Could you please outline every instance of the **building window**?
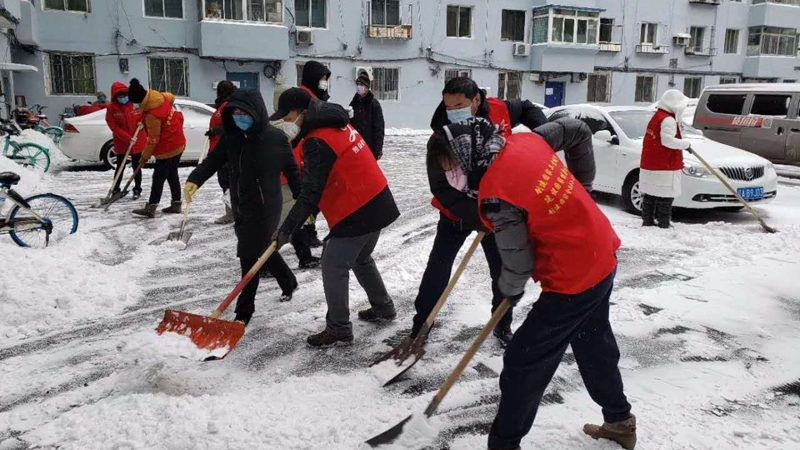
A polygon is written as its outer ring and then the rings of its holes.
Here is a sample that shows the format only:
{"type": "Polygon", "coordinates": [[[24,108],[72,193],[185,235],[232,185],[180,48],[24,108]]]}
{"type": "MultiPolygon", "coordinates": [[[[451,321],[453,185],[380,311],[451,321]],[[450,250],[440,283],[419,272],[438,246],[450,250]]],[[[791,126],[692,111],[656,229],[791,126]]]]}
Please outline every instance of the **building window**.
{"type": "Polygon", "coordinates": [[[447,37],[470,38],[472,37],[472,7],[463,6],[447,5],[447,37]]]}
{"type": "Polygon", "coordinates": [[[144,0],[145,16],[149,17],[168,18],[176,18],[180,19],[183,18],[183,0],[144,0]]]}
{"type": "Polygon", "coordinates": [[[244,20],[243,4],[241,0],[205,0],[206,13],[205,17],[209,19],[240,20],[238,21],[244,20]]]}
{"type": "Polygon", "coordinates": [[[614,18],[601,18],[600,23],[599,42],[609,43],[613,42],[614,18]]]}
{"type": "MultiPolygon", "coordinates": [[[[296,85],[298,86],[302,85],[303,74],[303,70],[306,63],[305,61],[296,61],[296,75],[297,73],[296,81],[296,85]]],[[[329,70],[330,70],[330,63],[321,63],[329,70]]],[[[332,87],[332,83],[329,83],[329,87],[328,91],[330,95],[332,87]]]]}
{"type": "Polygon", "coordinates": [[[521,90],[522,85],[521,81],[522,77],[520,72],[500,72],[498,80],[498,98],[505,100],[521,99],[521,90]]]}
{"type": "Polygon", "coordinates": [[[400,4],[399,0],[371,0],[371,19],[370,24],[376,26],[400,26],[401,24],[400,4]]]}
{"type": "Polygon", "coordinates": [[[525,20],[525,11],[509,10],[502,10],[501,31],[501,40],[505,41],[524,42],[525,20]]]}
{"type": "Polygon", "coordinates": [[[720,84],[734,84],[738,83],[738,79],[735,77],[721,77],[720,80],[720,84]]]}
{"type": "Polygon", "coordinates": [[[726,30],[725,41],[724,54],[738,54],[739,34],[739,30],[735,29],[726,30]]]}
{"type": "Polygon", "coordinates": [[[90,0],[44,0],[44,9],[88,13],[90,12],[90,0]]]}
{"type": "Polygon", "coordinates": [[[693,49],[697,52],[702,52],[704,45],[705,33],[706,29],[703,27],[692,26],[690,29],[690,37],[689,48],[693,49]]]}
{"type": "Polygon", "coordinates": [[[251,21],[260,22],[283,23],[283,0],[247,0],[248,14],[248,19],[251,21]]]}
{"type": "Polygon", "coordinates": [[[548,39],[549,19],[549,10],[545,9],[535,10],[532,22],[532,44],[536,44],[547,43],[548,39]]]}
{"type": "Polygon", "coordinates": [[[797,40],[797,29],[760,26],[761,27],[750,27],[748,39],[748,48],[747,52],[748,56],[766,55],[789,56],[796,56],[798,51],[797,40]]]}
{"type": "Polygon", "coordinates": [[[445,69],[445,78],[444,82],[446,84],[454,78],[463,77],[472,78],[472,73],[471,69],[445,69]]]}
{"type": "Polygon", "coordinates": [[[642,44],[656,44],[658,41],[658,24],[652,23],[641,23],[640,42],[642,44]]]}
{"type": "Polygon", "coordinates": [[[687,97],[692,98],[699,98],[702,90],[702,77],[686,77],[684,80],[684,87],[683,92],[687,97]]]}
{"type": "Polygon", "coordinates": [[[592,103],[610,103],[611,83],[611,74],[607,73],[597,73],[595,74],[589,74],[588,79],[587,102],[592,103]]]}
{"type": "Polygon", "coordinates": [[[58,95],[90,95],[96,93],[95,70],[94,55],[72,54],[62,54],[52,53],[48,55],[48,64],[50,81],[49,94],[58,95]]]}
{"type": "Polygon", "coordinates": [[[790,102],[791,102],[791,95],[755,95],[751,109],[750,114],[755,115],[771,116],[784,117],[788,115],[790,102]]]}
{"type": "Polygon", "coordinates": [[[300,27],[321,28],[326,28],[327,9],[326,0],[296,0],[295,5],[296,25],[300,27]]]}
{"type": "Polygon", "coordinates": [[[373,68],[373,76],[374,78],[371,84],[371,89],[375,96],[379,100],[385,100],[394,101],[399,100],[399,68],[373,68]]]}
{"type": "Polygon", "coordinates": [[[184,58],[174,58],[148,57],[150,88],[160,92],[169,92],[177,96],[189,97],[189,77],[188,60],[184,58]]]}
{"type": "Polygon", "coordinates": [[[635,96],[635,102],[640,103],[651,103],[655,101],[656,91],[656,77],[651,75],[642,75],[636,77],[635,96]]]}
{"type": "Polygon", "coordinates": [[[551,42],[573,44],[597,44],[597,38],[599,26],[599,12],[579,11],[568,9],[555,8],[551,10],[552,12],[552,22],[553,26],[551,34],[551,42]]]}

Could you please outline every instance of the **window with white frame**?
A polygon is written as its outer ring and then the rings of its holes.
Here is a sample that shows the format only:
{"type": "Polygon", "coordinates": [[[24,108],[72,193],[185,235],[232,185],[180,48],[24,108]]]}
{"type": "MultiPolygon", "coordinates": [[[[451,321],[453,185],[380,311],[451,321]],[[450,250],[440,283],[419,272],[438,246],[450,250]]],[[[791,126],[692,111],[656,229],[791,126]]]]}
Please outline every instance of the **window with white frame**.
{"type": "Polygon", "coordinates": [[[204,0],[205,6],[205,15],[206,19],[244,20],[244,10],[242,0],[204,0]]]}
{"type": "Polygon", "coordinates": [[[585,44],[590,45],[597,44],[599,25],[599,12],[576,10],[560,8],[551,8],[552,23],[551,42],[570,44],[585,44]]]}
{"type": "Polygon", "coordinates": [[[96,93],[95,62],[95,57],[92,55],[68,53],[51,53],[47,55],[47,64],[49,79],[49,94],[54,95],[90,95],[96,93]]]}
{"type": "Polygon", "coordinates": [[[374,26],[401,26],[400,0],[371,0],[371,12],[370,10],[371,17],[370,24],[374,26]]]}
{"type": "Polygon", "coordinates": [[[720,84],[734,84],[738,83],[738,78],[736,77],[721,77],[720,80],[720,84]]]}
{"type": "Polygon", "coordinates": [[[524,42],[525,38],[525,11],[513,10],[502,10],[501,25],[501,41],[524,42]]]}
{"type": "Polygon", "coordinates": [[[144,0],[144,11],[146,17],[168,18],[183,19],[183,0],[144,0]]]}
{"type": "Polygon", "coordinates": [[[184,58],[152,57],[148,57],[149,76],[150,88],[160,92],[169,92],[177,96],[189,97],[189,73],[188,60],[184,58]]]}
{"type": "MultiPolygon", "coordinates": [[[[304,67],[307,61],[296,61],[296,85],[298,86],[302,85],[303,73],[304,67]]],[[[330,70],[330,63],[321,63],[329,70],[330,70]]],[[[328,93],[330,94],[332,87],[332,83],[329,83],[328,93]]]]}
{"type": "Polygon", "coordinates": [[[697,51],[702,51],[704,46],[706,27],[692,26],[690,28],[690,38],[689,47],[697,51]]]}
{"type": "Polygon", "coordinates": [[[326,28],[327,24],[327,0],[295,0],[295,17],[297,27],[322,28],[326,28]]]}
{"type": "Polygon", "coordinates": [[[548,41],[549,19],[550,13],[548,9],[538,9],[533,12],[531,39],[531,44],[538,44],[547,43],[548,41]]]}
{"type": "Polygon", "coordinates": [[[399,100],[399,74],[400,70],[397,68],[373,68],[373,80],[371,84],[371,89],[373,93],[378,100],[383,100],[392,101],[399,100]]]}
{"type": "Polygon", "coordinates": [[[649,44],[654,45],[658,43],[658,24],[654,23],[642,23],[640,31],[640,44],[649,44]]]}
{"type": "Polygon", "coordinates": [[[595,73],[588,76],[587,103],[609,103],[611,94],[611,73],[595,73]]]}
{"type": "Polygon", "coordinates": [[[447,37],[466,38],[472,38],[472,6],[447,5],[447,20],[446,33],[447,37]]]}
{"type": "Polygon", "coordinates": [[[738,54],[739,36],[739,29],[727,29],[725,37],[724,52],[726,54],[738,54]]]}
{"type": "Polygon", "coordinates": [[[444,83],[446,84],[454,78],[463,77],[472,78],[472,73],[471,69],[445,69],[445,78],[444,83]]]}
{"type": "Polygon", "coordinates": [[[796,56],[798,51],[797,38],[797,29],[791,28],[784,28],[761,26],[749,28],[747,56],[767,55],[782,56],[796,56]]]}
{"type": "Polygon", "coordinates": [[[521,99],[522,81],[522,74],[519,72],[500,72],[498,78],[498,98],[505,100],[521,99]]]}
{"type": "Polygon", "coordinates": [[[685,77],[684,82],[684,87],[683,91],[684,95],[690,98],[699,98],[702,90],[702,77],[685,77]]]}
{"type": "Polygon", "coordinates": [[[89,13],[90,11],[90,0],[44,0],[43,5],[45,10],[54,10],[89,13]]]}
{"type": "Polygon", "coordinates": [[[606,43],[613,43],[614,19],[612,18],[601,18],[600,23],[599,42],[606,43]]]}
{"type": "Polygon", "coordinates": [[[202,0],[204,5],[204,15],[205,19],[211,19],[260,22],[283,23],[283,0],[202,0]]]}
{"type": "Polygon", "coordinates": [[[636,77],[635,94],[635,102],[640,103],[651,103],[655,101],[656,93],[656,77],[653,75],[640,75],[636,77]]]}

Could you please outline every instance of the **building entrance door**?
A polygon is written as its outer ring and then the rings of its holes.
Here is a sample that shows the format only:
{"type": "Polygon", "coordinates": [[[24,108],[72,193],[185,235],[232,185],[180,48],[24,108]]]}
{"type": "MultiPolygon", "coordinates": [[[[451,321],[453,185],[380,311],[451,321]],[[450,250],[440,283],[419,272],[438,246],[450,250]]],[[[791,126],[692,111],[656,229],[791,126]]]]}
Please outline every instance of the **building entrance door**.
{"type": "Polygon", "coordinates": [[[545,100],[544,102],[546,107],[551,108],[561,106],[564,104],[565,82],[550,82],[548,81],[545,85],[545,100]]]}

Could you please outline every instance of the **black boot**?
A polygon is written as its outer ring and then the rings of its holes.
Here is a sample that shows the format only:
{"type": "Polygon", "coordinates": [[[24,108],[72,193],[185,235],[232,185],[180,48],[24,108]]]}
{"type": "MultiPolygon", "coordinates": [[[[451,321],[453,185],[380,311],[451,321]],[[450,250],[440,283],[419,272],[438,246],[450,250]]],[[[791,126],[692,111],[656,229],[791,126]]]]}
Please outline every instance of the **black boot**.
{"type": "Polygon", "coordinates": [[[323,243],[319,239],[316,230],[315,224],[311,224],[309,225],[304,225],[301,229],[303,236],[304,240],[309,247],[313,248],[317,248],[322,247],[323,243]]]}
{"type": "Polygon", "coordinates": [[[319,348],[324,348],[332,346],[348,345],[352,344],[354,338],[352,334],[348,336],[336,336],[329,333],[326,329],[320,333],[312,335],[307,338],[307,342],[309,346],[319,348]]]}
{"type": "Polygon", "coordinates": [[[501,323],[496,326],[493,332],[494,335],[498,340],[500,344],[503,348],[507,347],[511,341],[513,337],[513,333],[511,329],[510,322],[505,324],[501,323]]]}
{"type": "Polygon", "coordinates": [[[319,257],[310,256],[308,259],[299,262],[299,269],[305,270],[306,269],[313,269],[318,267],[321,265],[321,261],[319,257]]]}
{"type": "Polygon", "coordinates": [[[656,198],[644,193],[642,203],[642,217],[643,221],[642,226],[644,227],[655,226],[655,212],[656,198]]]}
{"type": "Polygon", "coordinates": [[[656,202],[655,213],[658,224],[659,227],[665,229],[670,228],[672,213],[672,206],[674,199],[672,198],[659,198],[656,202]]]}
{"type": "Polygon", "coordinates": [[[363,321],[370,322],[390,321],[394,320],[398,316],[395,310],[385,314],[380,314],[371,307],[369,309],[363,310],[358,312],[358,318],[363,321]]]}
{"type": "Polygon", "coordinates": [[[295,281],[292,288],[287,292],[285,290],[282,294],[279,299],[280,302],[287,302],[292,300],[294,292],[299,288],[299,285],[297,281],[295,281]]]}
{"type": "Polygon", "coordinates": [[[178,201],[172,201],[170,206],[161,210],[162,213],[169,214],[180,214],[182,211],[181,207],[182,203],[180,200],[178,201]]]}

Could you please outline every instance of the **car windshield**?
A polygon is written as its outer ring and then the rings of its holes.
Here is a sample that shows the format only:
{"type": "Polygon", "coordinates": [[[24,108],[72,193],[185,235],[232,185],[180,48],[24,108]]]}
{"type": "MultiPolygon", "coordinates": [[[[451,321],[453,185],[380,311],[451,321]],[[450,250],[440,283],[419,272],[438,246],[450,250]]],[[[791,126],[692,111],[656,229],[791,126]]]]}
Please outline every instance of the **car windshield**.
{"type": "MultiPolygon", "coordinates": [[[[609,114],[616,122],[626,135],[632,140],[643,139],[648,125],[655,111],[645,110],[632,110],[630,111],[620,111],[610,112],[609,114]]],[[[684,122],[682,125],[682,131],[684,135],[702,136],[703,133],[684,122]]]]}

